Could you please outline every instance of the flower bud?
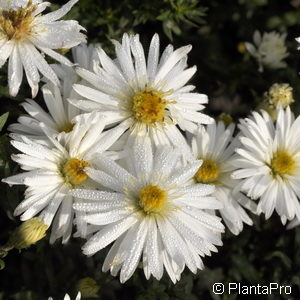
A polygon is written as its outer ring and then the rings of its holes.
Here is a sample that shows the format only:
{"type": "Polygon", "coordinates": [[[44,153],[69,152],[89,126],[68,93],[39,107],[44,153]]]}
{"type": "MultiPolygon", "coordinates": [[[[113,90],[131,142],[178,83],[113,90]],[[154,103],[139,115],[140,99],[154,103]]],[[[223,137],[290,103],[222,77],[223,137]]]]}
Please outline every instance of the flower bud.
{"type": "Polygon", "coordinates": [[[79,280],[76,286],[77,291],[81,292],[82,299],[83,298],[97,298],[99,297],[98,292],[100,288],[100,287],[94,279],[90,277],[86,277],[79,280]]]}
{"type": "Polygon", "coordinates": [[[275,83],[270,87],[269,91],[264,94],[264,101],[270,105],[275,107],[276,108],[285,108],[295,101],[293,97],[293,89],[289,84],[285,83],[280,83],[282,84],[275,83]]]}
{"type": "Polygon", "coordinates": [[[21,249],[27,248],[32,245],[36,243],[40,240],[45,237],[47,229],[48,229],[48,225],[44,224],[40,218],[36,217],[23,222],[19,227],[17,227],[11,235],[7,244],[7,248],[11,248],[9,249],[15,248],[20,250],[21,249]]]}
{"type": "Polygon", "coordinates": [[[230,125],[232,122],[233,124],[233,120],[230,114],[225,113],[221,113],[217,118],[217,121],[222,121],[225,125],[226,127],[230,125]]]}

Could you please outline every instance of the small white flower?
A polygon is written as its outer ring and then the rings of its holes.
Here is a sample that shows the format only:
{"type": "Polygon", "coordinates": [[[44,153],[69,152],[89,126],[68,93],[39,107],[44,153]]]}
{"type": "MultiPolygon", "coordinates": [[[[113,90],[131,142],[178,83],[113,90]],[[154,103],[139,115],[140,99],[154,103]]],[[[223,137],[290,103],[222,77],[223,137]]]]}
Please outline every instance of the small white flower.
{"type": "Polygon", "coordinates": [[[255,31],[253,38],[254,40],[254,45],[250,43],[246,42],[245,45],[250,54],[256,58],[258,62],[259,66],[259,71],[262,72],[264,67],[272,69],[277,69],[286,67],[286,62],[283,61],[289,54],[285,45],[286,34],[281,34],[277,32],[273,31],[269,33],[265,32],[262,37],[259,31],[255,31]]]}
{"type": "Polygon", "coordinates": [[[239,126],[242,134],[240,138],[242,146],[235,151],[240,155],[234,161],[235,166],[240,169],[232,174],[233,178],[239,179],[243,179],[240,187],[242,191],[246,192],[248,196],[254,199],[260,198],[257,209],[258,213],[264,212],[267,219],[270,217],[275,209],[281,218],[282,223],[285,224],[287,220],[291,220],[296,217],[300,221],[300,204],[299,202],[300,194],[300,117],[294,120],[294,116],[289,107],[285,110],[281,109],[277,110],[277,119],[275,127],[269,114],[263,110],[261,113],[253,112],[253,117],[242,120],[239,126]]]}
{"type": "MultiPolygon", "coordinates": [[[[18,123],[9,125],[9,130],[15,133],[20,133],[25,135],[32,139],[43,141],[47,140],[47,137],[39,125],[42,121],[55,135],[62,132],[70,132],[75,124],[78,120],[74,118],[80,115],[80,109],[69,103],[68,98],[71,97],[78,97],[78,95],[72,88],[73,84],[82,81],[73,68],[69,66],[54,64],[56,65],[51,65],[61,82],[60,88],[49,81],[42,88],[44,99],[48,112],[43,109],[37,102],[30,99],[21,104],[28,114],[29,115],[23,115],[18,118],[18,123]]],[[[87,68],[91,68],[95,60],[95,47],[92,45],[80,44],[79,46],[72,48],[74,64],[87,68]]]]}
{"type": "Polygon", "coordinates": [[[78,0],[71,0],[66,4],[56,11],[43,15],[43,12],[51,3],[37,0],[2,0],[0,8],[0,67],[2,67],[9,57],[8,70],[8,82],[10,94],[16,97],[22,81],[24,68],[27,79],[32,91],[32,97],[35,97],[38,91],[38,84],[40,80],[39,72],[55,84],[59,86],[59,80],[53,69],[49,66],[44,57],[45,54],[64,64],[71,66],[72,64],[69,60],[54,50],[64,48],[71,48],[85,41],[85,36],[79,31],[85,29],[79,25],[77,21],[56,21],[67,13],[78,0]]]}
{"type": "Polygon", "coordinates": [[[212,196],[223,203],[223,208],[219,209],[219,211],[225,223],[233,234],[238,235],[243,229],[243,222],[249,225],[254,224],[242,206],[252,211],[256,211],[256,206],[253,202],[238,191],[234,191],[235,186],[237,185],[239,181],[232,179],[231,175],[235,168],[231,165],[234,158],[236,142],[232,137],[234,129],[234,124],[229,125],[226,129],[223,121],[211,124],[206,127],[200,126],[197,135],[192,137],[192,146],[193,154],[196,159],[203,160],[202,164],[195,174],[194,180],[199,183],[210,184],[214,185],[216,189],[212,196]]]}
{"type": "Polygon", "coordinates": [[[75,187],[95,186],[88,176],[84,169],[88,166],[93,166],[97,159],[94,153],[103,153],[119,137],[123,129],[117,127],[109,131],[102,133],[105,123],[104,117],[94,114],[87,120],[81,119],[74,127],[70,134],[66,134],[62,133],[55,138],[45,125],[41,124],[41,126],[48,138],[48,144],[41,144],[25,136],[19,135],[17,140],[11,142],[14,147],[21,151],[21,154],[13,155],[12,159],[19,163],[21,167],[26,172],[1,180],[11,185],[16,184],[23,184],[28,187],[25,193],[25,199],[16,208],[14,214],[21,215],[21,221],[27,220],[38,214],[44,223],[49,226],[53,222],[50,240],[51,243],[62,236],[64,244],[70,237],[72,229],[72,222],[74,213],[72,208],[73,197],[67,193],[75,187]]]}
{"type": "Polygon", "coordinates": [[[199,112],[204,108],[203,104],[209,102],[206,95],[193,92],[194,86],[186,84],[196,71],[196,67],[187,68],[187,55],[192,47],[188,46],[182,47],[174,51],[172,45],[167,46],[160,58],[159,36],[155,34],[152,39],[147,60],[142,46],[139,40],[139,35],[130,35],[124,34],[122,42],[113,41],[117,58],[112,61],[100,47],[97,51],[101,64],[94,67],[94,73],[78,67],[78,74],[93,86],[92,88],[82,85],[74,85],[75,92],[88,100],[73,100],[72,103],[85,111],[98,111],[105,114],[111,123],[119,123],[129,119],[128,127],[133,134],[144,135],[148,133],[155,145],[162,145],[166,144],[176,146],[182,144],[187,146],[186,142],[176,124],[182,129],[193,132],[197,128],[197,124],[213,122],[211,118],[199,112]]]}
{"type": "Polygon", "coordinates": [[[49,139],[42,128],[39,123],[43,122],[45,126],[47,126],[52,135],[56,135],[62,132],[66,133],[71,132],[74,126],[75,122],[74,118],[80,114],[80,110],[69,103],[66,98],[61,96],[61,90],[55,85],[49,82],[49,83],[43,86],[42,90],[44,99],[48,112],[45,111],[36,101],[29,99],[21,105],[29,115],[23,115],[18,118],[18,123],[12,124],[9,126],[9,130],[14,133],[25,135],[30,138],[41,142],[45,142],[49,139]]]}
{"type": "Polygon", "coordinates": [[[180,156],[179,152],[168,146],[158,149],[153,155],[150,139],[141,140],[137,139],[134,144],[128,160],[129,171],[125,170],[113,161],[104,157],[99,158],[98,167],[101,167],[101,171],[88,167],[88,174],[93,180],[115,192],[74,189],[70,194],[85,200],[74,204],[75,210],[86,212],[86,216],[81,218],[90,224],[88,228],[88,233],[95,233],[82,248],[85,255],[92,255],[114,242],[103,264],[103,271],[111,270],[111,274],[115,277],[120,270],[120,279],[122,283],[131,278],[142,256],[144,272],[147,279],[152,275],[158,280],[162,278],[164,266],[174,284],[179,279],[186,265],[193,273],[204,267],[200,256],[209,255],[211,251],[218,251],[214,245],[222,245],[220,234],[224,229],[220,218],[204,211],[207,209],[212,209],[220,208],[221,203],[214,198],[209,196],[214,190],[214,186],[189,183],[202,161],[196,161],[184,167],[176,167],[180,156]]]}
{"type": "MultiPolygon", "coordinates": [[[[79,291],[75,299],[76,300],[81,300],[81,294],[79,291]]],[[[71,300],[70,296],[67,294],[66,294],[64,298],[64,300],[71,300]]],[[[53,298],[51,297],[49,297],[48,300],[53,300],[53,298]]]]}

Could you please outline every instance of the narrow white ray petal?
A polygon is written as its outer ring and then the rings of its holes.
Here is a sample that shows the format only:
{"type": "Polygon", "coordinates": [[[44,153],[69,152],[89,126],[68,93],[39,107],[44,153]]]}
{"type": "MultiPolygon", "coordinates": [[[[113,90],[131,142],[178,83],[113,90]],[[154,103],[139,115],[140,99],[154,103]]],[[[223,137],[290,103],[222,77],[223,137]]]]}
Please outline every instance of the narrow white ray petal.
{"type": "Polygon", "coordinates": [[[137,222],[137,220],[135,216],[131,216],[129,217],[112,224],[105,227],[97,233],[90,238],[82,248],[84,254],[89,256],[94,254],[115,240],[132,226],[137,222]]]}
{"type": "Polygon", "coordinates": [[[147,228],[147,221],[145,218],[139,225],[139,226],[134,239],[132,241],[132,247],[122,266],[120,274],[120,282],[123,283],[129,279],[130,278],[137,267],[138,263],[139,263],[142,252],[147,234],[148,233],[147,228]]]}
{"type": "Polygon", "coordinates": [[[202,162],[200,161],[194,161],[194,162],[187,165],[187,166],[177,169],[173,173],[169,178],[168,180],[168,184],[172,185],[173,184],[179,185],[184,183],[186,182],[194,176],[196,172],[199,168],[202,162]]]}
{"type": "Polygon", "coordinates": [[[86,174],[92,179],[98,183],[114,191],[121,192],[123,191],[123,187],[121,183],[116,179],[104,172],[99,170],[97,170],[90,168],[86,168],[86,174]]]}
{"type": "Polygon", "coordinates": [[[31,88],[33,99],[37,95],[38,89],[38,84],[40,80],[40,76],[38,72],[38,70],[36,66],[32,61],[30,53],[28,53],[27,47],[22,43],[20,44],[19,45],[19,50],[22,63],[23,64],[27,80],[31,88]]]}
{"type": "Polygon", "coordinates": [[[69,59],[55,51],[52,50],[52,49],[45,47],[39,47],[39,48],[41,51],[54,59],[64,65],[71,67],[74,65],[69,59]]]}
{"type": "Polygon", "coordinates": [[[134,162],[135,172],[138,177],[141,173],[142,174],[147,177],[152,170],[153,166],[153,156],[151,142],[149,138],[145,137],[146,138],[137,138],[134,142],[132,154],[132,158],[134,162]]]}
{"type": "Polygon", "coordinates": [[[131,214],[131,212],[121,207],[122,208],[116,208],[112,210],[105,212],[91,213],[86,215],[82,217],[82,219],[90,224],[97,225],[106,225],[118,221],[127,217],[131,214]]]}
{"type": "MultiPolygon", "coordinates": [[[[114,193],[105,191],[101,191],[85,189],[74,189],[69,191],[69,193],[75,197],[88,200],[96,200],[111,201],[113,205],[115,199],[117,203],[122,203],[125,197],[123,194],[119,193],[114,193]]],[[[75,203],[74,206],[76,209],[82,206],[84,207],[84,203],[75,203]]]]}
{"type": "Polygon", "coordinates": [[[151,43],[149,49],[147,64],[147,69],[148,77],[150,81],[153,81],[155,76],[158,64],[159,56],[159,51],[160,47],[159,42],[159,38],[158,34],[154,34],[153,39],[152,37],[151,43]]]}
{"type": "Polygon", "coordinates": [[[68,13],[71,9],[79,0],[71,0],[68,2],[59,9],[55,11],[42,16],[39,18],[40,22],[47,23],[49,23],[55,21],[59,19],[68,13]]]}
{"type": "Polygon", "coordinates": [[[43,57],[36,49],[32,44],[29,44],[25,47],[27,47],[29,52],[30,52],[33,59],[32,60],[40,72],[48,79],[56,85],[59,86],[60,84],[59,80],[57,76],[53,70],[51,68],[43,57]]]}
{"type": "Polygon", "coordinates": [[[160,280],[163,274],[163,265],[161,255],[159,250],[157,226],[155,221],[153,220],[149,220],[148,225],[149,226],[146,241],[144,252],[146,252],[147,253],[148,263],[149,272],[158,280],[160,280]]]}
{"type": "Polygon", "coordinates": [[[11,54],[15,46],[15,44],[11,41],[7,41],[0,49],[0,68],[4,65],[8,58],[11,54]]]}
{"type": "Polygon", "coordinates": [[[189,53],[192,48],[192,46],[184,46],[174,51],[168,58],[160,68],[158,72],[155,77],[155,83],[157,83],[162,80],[164,79],[164,78],[167,74],[176,64],[179,61],[186,55],[189,53]]]}
{"type": "Polygon", "coordinates": [[[15,97],[18,93],[22,81],[23,75],[23,67],[22,62],[20,57],[19,48],[17,44],[12,51],[12,52],[9,59],[8,70],[8,82],[10,95],[15,97]]]}

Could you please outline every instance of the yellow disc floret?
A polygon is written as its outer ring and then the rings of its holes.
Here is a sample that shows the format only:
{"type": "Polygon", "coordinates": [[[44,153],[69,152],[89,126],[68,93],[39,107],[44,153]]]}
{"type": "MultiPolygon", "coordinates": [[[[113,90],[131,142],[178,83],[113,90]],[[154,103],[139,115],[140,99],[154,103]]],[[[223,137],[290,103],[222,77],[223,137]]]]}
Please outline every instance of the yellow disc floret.
{"type": "Polygon", "coordinates": [[[284,151],[278,151],[273,157],[271,161],[271,169],[274,176],[278,175],[282,177],[283,176],[287,174],[292,174],[295,168],[296,164],[296,163],[292,156],[286,152],[284,151]]]}
{"type": "Polygon", "coordinates": [[[219,178],[220,172],[219,167],[217,163],[211,160],[207,159],[208,160],[204,160],[202,164],[196,173],[195,176],[196,181],[200,183],[213,183],[219,178]]]}
{"type": "Polygon", "coordinates": [[[134,116],[137,121],[144,123],[148,125],[153,125],[156,123],[163,123],[165,116],[165,109],[168,102],[164,98],[164,93],[151,89],[147,88],[142,91],[135,93],[132,99],[132,111],[134,116]]]}
{"type": "Polygon", "coordinates": [[[71,184],[73,186],[79,185],[83,182],[88,179],[88,177],[84,170],[84,168],[89,166],[90,165],[88,162],[75,158],[71,158],[64,164],[62,169],[62,173],[67,183],[71,184]]]}
{"type": "Polygon", "coordinates": [[[139,201],[138,203],[140,207],[146,214],[153,213],[157,213],[161,212],[164,208],[166,203],[167,197],[167,192],[163,190],[161,190],[158,186],[154,185],[147,185],[147,186],[139,191],[139,201]]]}
{"type": "Polygon", "coordinates": [[[62,127],[60,131],[63,132],[69,133],[70,132],[73,130],[75,124],[73,123],[68,123],[63,126],[62,127]]]}
{"type": "Polygon", "coordinates": [[[21,7],[15,10],[14,9],[6,10],[0,10],[0,40],[1,36],[10,40],[15,40],[19,41],[22,40],[26,40],[33,32],[32,30],[34,17],[32,15],[36,8],[36,6],[32,5],[32,1],[29,1],[26,7],[23,8],[21,7]]]}

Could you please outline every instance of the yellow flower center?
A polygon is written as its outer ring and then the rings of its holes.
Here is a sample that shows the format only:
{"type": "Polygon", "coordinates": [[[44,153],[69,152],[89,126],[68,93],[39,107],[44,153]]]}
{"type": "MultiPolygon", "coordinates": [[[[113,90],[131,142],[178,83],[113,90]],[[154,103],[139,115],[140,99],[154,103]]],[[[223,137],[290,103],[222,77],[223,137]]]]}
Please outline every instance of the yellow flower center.
{"type": "Polygon", "coordinates": [[[62,169],[62,173],[65,178],[67,183],[69,183],[73,186],[79,185],[83,182],[88,179],[88,177],[84,170],[84,168],[90,165],[88,162],[75,158],[71,158],[64,164],[62,169]]]}
{"type": "Polygon", "coordinates": [[[196,173],[195,176],[196,181],[200,183],[212,183],[216,181],[218,179],[220,171],[219,168],[218,164],[213,161],[208,159],[209,160],[204,160],[202,164],[196,173]]]}
{"type": "Polygon", "coordinates": [[[271,161],[271,167],[273,175],[278,175],[282,176],[286,174],[292,174],[293,170],[294,171],[296,163],[294,159],[289,154],[284,151],[278,151],[273,157],[271,161]]]}
{"type": "Polygon", "coordinates": [[[71,123],[68,123],[66,124],[62,127],[60,131],[63,132],[69,133],[70,132],[73,130],[75,124],[71,123]]]}
{"type": "Polygon", "coordinates": [[[165,93],[157,91],[152,89],[146,88],[145,90],[138,92],[133,96],[132,101],[132,111],[136,120],[137,120],[148,125],[153,125],[156,123],[163,123],[165,116],[165,109],[168,102],[164,98],[165,93]]]}
{"type": "Polygon", "coordinates": [[[154,213],[158,213],[162,211],[165,206],[167,198],[167,192],[161,189],[155,185],[149,185],[139,191],[139,205],[143,210],[146,214],[154,213]]]}
{"type": "Polygon", "coordinates": [[[32,15],[36,8],[36,6],[32,5],[32,1],[30,0],[25,8],[19,8],[15,10],[12,9],[8,10],[0,10],[0,40],[2,35],[9,40],[16,40],[18,41],[27,39],[32,33],[33,22],[34,18],[32,15]]]}

